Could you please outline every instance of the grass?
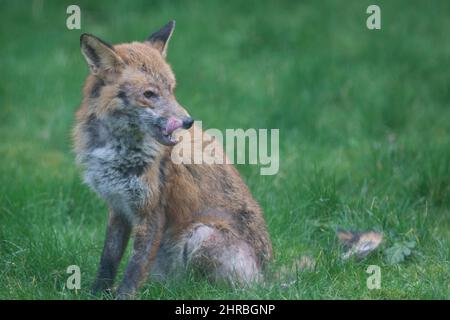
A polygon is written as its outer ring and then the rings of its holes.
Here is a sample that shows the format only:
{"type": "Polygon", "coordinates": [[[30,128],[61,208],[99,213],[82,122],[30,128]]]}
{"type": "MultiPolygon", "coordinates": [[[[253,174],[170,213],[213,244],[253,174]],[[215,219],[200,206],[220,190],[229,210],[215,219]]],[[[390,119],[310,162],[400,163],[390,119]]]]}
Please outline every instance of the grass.
{"type": "Polygon", "coordinates": [[[446,1],[378,1],[382,15],[382,30],[370,31],[365,27],[366,9],[373,1],[293,1],[289,2],[247,1],[172,1],[168,2],[132,1],[77,1],[82,11],[82,30],[67,30],[65,25],[67,1],[2,1],[0,40],[2,44],[0,66],[0,299],[87,299],[99,260],[106,222],[106,207],[81,181],[71,148],[70,132],[81,97],[82,83],[88,72],[79,50],[79,35],[83,32],[93,33],[113,43],[143,39],[170,19],[177,19],[177,27],[169,49],[169,59],[178,78],[177,98],[205,128],[280,128],[280,172],[273,176],[260,176],[258,166],[242,166],[238,168],[264,210],[275,252],[274,269],[304,254],[316,259],[316,270],[299,273],[297,283],[284,290],[276,281],[264,287],[241,290],[213,286],[205,282],[190,279],[175,283],[158,284],[148,281],[138,297],[144,299],[254,299],[450,299],[450,241],[450,43],[448,39],[450,4],[446,1]],[[412,255],[398,265],[388,265],[381,250],[362,261],[342,262],[335,234],[337,228],[381,231],[386,235],[382,250],[400,240],[414,240],[417,244],[412,255]],[[65,289],[66,267],[79,264],[82,273],[81,290],[76,292],[65,289]],[[380,265],[382,272],[381,290],[369,290],[366,286],[366,267],[371,264],[380,265]]]}

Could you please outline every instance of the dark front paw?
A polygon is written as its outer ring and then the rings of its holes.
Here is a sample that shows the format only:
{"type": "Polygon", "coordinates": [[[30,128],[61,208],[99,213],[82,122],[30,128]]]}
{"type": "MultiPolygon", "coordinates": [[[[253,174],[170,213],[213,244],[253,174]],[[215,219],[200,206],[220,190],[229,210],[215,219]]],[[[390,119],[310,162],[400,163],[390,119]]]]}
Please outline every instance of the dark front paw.
{"type": "Polygon", "coordinates": [[[113,284],[111,279],[97,279],[93,286],[91,291],[92,295],[96,295],[95,296],[104,294],[109,295],[113,294],[112,293],[112,288],[111,290],[112,284],[113,284]]]}
{"type": "Polygon", "coordinates": [[[136,290],[135,288],[131,286],[127,286],[123,284],[118,288],[116,296],[117,301],[118,300],[130,300],[134,298],[135,296],[136,290]]]}

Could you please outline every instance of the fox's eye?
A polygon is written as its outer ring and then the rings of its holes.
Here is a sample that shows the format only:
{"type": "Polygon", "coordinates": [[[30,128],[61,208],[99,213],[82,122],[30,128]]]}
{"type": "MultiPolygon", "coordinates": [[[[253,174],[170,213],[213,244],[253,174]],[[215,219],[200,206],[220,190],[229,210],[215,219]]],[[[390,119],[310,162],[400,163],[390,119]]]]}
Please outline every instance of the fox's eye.
{"type": "Polygon", "coordinates": [[[145,97],[146,98],[148,99],[156,97],[157,95],[154,91],[150,90],[146,90],[143,94],[145,97]]]}

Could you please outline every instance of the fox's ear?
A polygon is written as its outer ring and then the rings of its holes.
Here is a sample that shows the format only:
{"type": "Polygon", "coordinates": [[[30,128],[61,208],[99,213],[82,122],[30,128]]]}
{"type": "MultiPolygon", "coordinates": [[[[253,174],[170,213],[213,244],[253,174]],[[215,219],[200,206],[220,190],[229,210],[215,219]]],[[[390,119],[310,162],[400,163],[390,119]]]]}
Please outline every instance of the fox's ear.
{"type": "Polygon", "coordinates": [[[80,44],[82,53],[85,58],[90,69],[92,74],[98,75],[103,72],[112,71],[116,71],[121,68],[124,64],[122,59],[117,55],[112,46],[108,44],[100,39],[92,35],[86,34],[82,34],[80,38],[80,44]]]}
{"type": "Polygon", "coordinates": [[[159,30],[147,38],[146,42],[148,42],[155,48],[160,51],[162,56],[166,58],[168,43],[172,35],[175,28],[175,21],[173,20],[169,22],[159,30]]]}

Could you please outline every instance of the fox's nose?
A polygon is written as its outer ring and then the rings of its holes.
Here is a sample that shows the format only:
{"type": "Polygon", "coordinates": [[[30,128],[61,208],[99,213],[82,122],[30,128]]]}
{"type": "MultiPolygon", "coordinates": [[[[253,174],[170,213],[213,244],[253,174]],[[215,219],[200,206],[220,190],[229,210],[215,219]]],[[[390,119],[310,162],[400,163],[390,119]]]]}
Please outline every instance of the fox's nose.
{"type": "Polygon", "coordinates": [[[183,127],[184,129],[188,129],[191,128],[194,122],[194,120],[190,117],[183,119],[183,127]]]}

